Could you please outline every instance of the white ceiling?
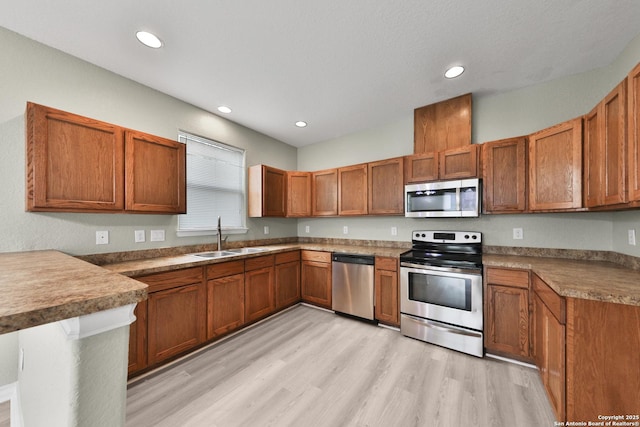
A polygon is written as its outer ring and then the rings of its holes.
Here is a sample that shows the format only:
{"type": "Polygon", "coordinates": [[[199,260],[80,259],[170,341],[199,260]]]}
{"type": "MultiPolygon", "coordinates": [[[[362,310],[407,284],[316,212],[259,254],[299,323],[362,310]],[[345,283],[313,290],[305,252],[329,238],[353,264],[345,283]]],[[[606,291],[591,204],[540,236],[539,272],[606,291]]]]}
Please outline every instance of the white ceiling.
{"type": "Polygon", "coordinates": [[[466,93],[487,94],[518,88],[608,65],[640,30],[640,0],[225,0],[3,0],[0,4],[0,25],[9,29],[214,113],[219,105],[229,105],[234,111],[224,117],[294,146],[302,146],[369,128],[411,114],[412,109],[466,93]],[[140,44],[134,35],[141,28],[156,33],[164,42],[164,48],[155,51],[140,44]],[[442,77],[446,67],[461,63],[468,69],[459,79],[446,80],[442,77]],[[310,125],[302,130],[293,125],[298,120],[306,120],[310,125]]]}

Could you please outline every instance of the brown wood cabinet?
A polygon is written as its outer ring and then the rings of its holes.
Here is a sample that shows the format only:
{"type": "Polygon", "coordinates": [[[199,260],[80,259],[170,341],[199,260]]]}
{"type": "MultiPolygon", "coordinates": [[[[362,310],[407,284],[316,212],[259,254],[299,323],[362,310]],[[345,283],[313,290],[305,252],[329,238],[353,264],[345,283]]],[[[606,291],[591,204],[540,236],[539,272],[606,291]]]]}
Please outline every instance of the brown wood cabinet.
{"type": "Polygon", "coordinates": [[[310,172],[287,171],[287,210],[286,208],[287,217],[309,217],[312,213],[311,205],[312,197],[311,174],[310,172]]]}
{"type": "Polygon", "coordinates": [[[175,141],[135,131],[127,130],[125,134],[125,209],[130,211],[154,213],[186,213],[186,145],[175,141]]]}
{"type": "Polygon", "coordinates": [[[376,162],[370,162],[368,165],[368,215],[404,215],[404,158],[400,157],[376,162]]]}
{"type": "Polygon", "coordinates": [[[312,216],[336,216],[338,213],[338,172],[336,168],[327,170],[312,172],[312,216]]]}
{"type": "Polygon", "coordinates": [[[251,322],[260,319],[274,312],[276,308],[275,291],[275,271],[274,267],[275,255],[267,255],[254,258],[250,258],[245,261],[245,322],[251,322]]]}
{"type": "Polygon", "coordinates": [[[472,97],[471,93],[419,108],[414,110],[414,153],[420,153],[437,152],[465,146],[471,144],[472,97]]]}
{"type": "Polygon", "coordinates": [[[368,171],[367,164],[361,164],[345,167],[338,168],[338,215],[366,215],[368,211],[367,205],[368,197],[367,191],[368,181],[368,171]]]}
{"type": "Polygon", "coordinates": [[[582,118],[580,117],[537,132],[529,136],[529,206],[532,211],[575,210],[582,207],[582,118]]]}
{"type": "Polygon", "coordinates": [[[557,419],[564,422],[566,414],[566,383],[565,360],[566,348],[565,335],[566,313],[566,302],[564,298],[559,296],[541,279],[533,273],[532,284],[535,294],[534,310],[535,314],[535,330],[534,339],[535,359],[550,402],[557,419]]]}
{"type": "Polygon", "coordinates": [[[437,181],[439,177],[438,172],[438,165],[439,157],[437,152],[428,152],[409,156],[405,156],[404,165],[404,170],[405,176],[404,180],[405,184],[412,183],[419,183],[431,181],[437,181]]]}
{"type": "Polygon", "coordinates": [[[301,270],[300,257],[300,251],[292,251],[275,255],[275,277],[276,309],[280,309],[297,303],[301,300],[300,279],[301,270]]]}
{"type": "Polygon", "coordinates": [[[287,199],[287,172],[273,167],[262,165],[255,165],[248,168],[249,191],[248,198],[248,207],[249,217],[282,217],[286,216],[287,199]]]}
{"type": "Polygon", "coordinates": [[[628,94],[628,106],[627,110],[628,114],[628,200],[635,202],[634,206],[638,205],[640,201],[640,63],[629,73],[627,78],[628,94]]]}
{"type": "Polygon", "coordinates": [[[525,270],[520,270],[489,267],[485,269],[485,293],[487,300],[485,304],[485,346],[488,352],[530,362],[530,318],[529,295],[529,272],[525,270]]]}
{"type": "Polygon", "coordinates": [[[375,260],[375,317],[379,322],[398,327],[400,326],[399,307],[398,265],[398,258],[376,257],[375,260]]]}
{"type": "Polygon", "coordinates": [[[301,286],[302,300],[308,303],[331,309],[332,305],[332,276],[331,253],[319,251],[301,250],[302,263],[301,276],[301,286]]]}
{"type": "Polygon", "coordinates": [[[405,169],[405,184],[412,183],[418,183],[441,180],[454,179],[461,179],[478,177],[480,169],[478,151],[480,146],[475,144],[460,148],[439,152],[435,152],[406,156],[404,165],[405,169]]]}
{"type": "Polygon", "coordinates": [[[485,213],[508,213],[525,212],[527,208],[527,137],[522,137],[487,142],[482,145],[483,171],[483,207],[485,213]]]}
{"type": "Polygon", "coordinates": [[[138,132],[92,119],[28,102],[26,115],[27,129],[26,147],[27,151],[27,211],[89,212],[130,212],[178,214],[186,212],[186,146],[178,142],[138,132]]]}
{"type": "Polygon", "coordinates": [[[627,130],[627,124],[626,79],[612,91],[589,113],[584,118],[584,194],[586,207],[594,207],[621,204],[627,202],[626,182],[627,178],[626,170],[627,162],[626,154],[627,142],[626,134],[627,130]]]}
{"type": "Polygon", "coordinates": [[[207,275],[207,340],[236,330],[245,324],[245,294],[244,261],[241,260],[215,264],[206,267],[207,275]]]}
{"type": "Polygon", "coordinates": [[[129,353],[128,374],[131,374],[141,370],[147,367],[147,300],[143,300],[138,303],[134,311],[136,319],[130,326],[129,343],[129,353]]]}
{"type": "Polygon", "coordinates": [[[202,268],[190,268],[166,273],[162,273],[141,277],[137,279],[149,285],[148,310],[148,364],[152,365],[187,351],[206,340],[206,293],[202,268]]]}

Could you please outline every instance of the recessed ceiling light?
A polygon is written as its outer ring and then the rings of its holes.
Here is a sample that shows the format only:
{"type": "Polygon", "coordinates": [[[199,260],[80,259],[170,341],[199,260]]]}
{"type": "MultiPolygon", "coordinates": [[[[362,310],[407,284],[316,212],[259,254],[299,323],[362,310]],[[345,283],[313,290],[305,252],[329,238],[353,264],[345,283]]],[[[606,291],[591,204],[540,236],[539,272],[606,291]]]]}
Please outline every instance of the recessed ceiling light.
{"type": "Polygon", "coordinates": [[[450,68],[444,73],[445,77],[450,79],[455,78],[461,75],[464,71],[464,67],[460,66],[454,66],[450,68]]]}
{"type": "Polygon", "coordinates": [[[231,113],[232,109],[227,106],[220,106],[217,108],[219,112],[224,113],[226,114],[231,113]]]}
{"type": "Polygon", "coordinates": [[[307,126],[307,122],[303,121],[298,121],[295,123],[295,127],[296,126],[300,128],[303,128],[307,126]]]}
{"type": "Polygon", "coordinates": [[[162,47],[162,41],[155,35],[151,33],[144,31],[138,31],[136,34],[137,39],[142,43],[147,46],[156,49],[162,47]]]}

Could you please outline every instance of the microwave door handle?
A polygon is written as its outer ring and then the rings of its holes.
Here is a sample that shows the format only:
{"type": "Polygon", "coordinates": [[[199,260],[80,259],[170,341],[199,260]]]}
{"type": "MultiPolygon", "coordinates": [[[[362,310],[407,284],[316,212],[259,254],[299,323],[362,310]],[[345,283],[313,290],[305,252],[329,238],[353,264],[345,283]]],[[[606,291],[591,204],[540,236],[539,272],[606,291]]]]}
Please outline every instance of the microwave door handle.
{"type": "Polygon", "coordinates": [[[460,194],[461,188],[459,185],[456,189],[456,211],[459,212],[461,211],[461,196],[460,194]]]}

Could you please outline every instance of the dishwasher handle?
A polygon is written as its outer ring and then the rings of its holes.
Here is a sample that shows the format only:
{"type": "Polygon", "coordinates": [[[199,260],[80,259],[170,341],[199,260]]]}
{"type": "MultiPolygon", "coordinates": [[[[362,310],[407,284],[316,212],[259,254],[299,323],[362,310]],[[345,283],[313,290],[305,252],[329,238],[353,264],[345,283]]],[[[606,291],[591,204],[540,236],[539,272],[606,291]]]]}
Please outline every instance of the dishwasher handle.
{"type": "Polygon", "coordinates": [[[337,262],[351,264],[374,265],[375,261],[375,256],[360,255],[343,253],[332,253],[332,261],[337,262]]]}

